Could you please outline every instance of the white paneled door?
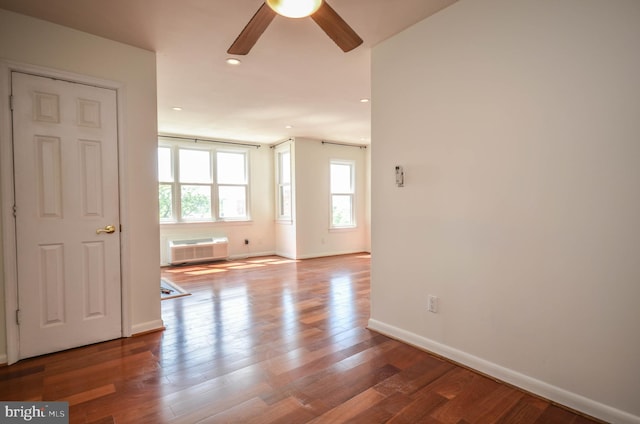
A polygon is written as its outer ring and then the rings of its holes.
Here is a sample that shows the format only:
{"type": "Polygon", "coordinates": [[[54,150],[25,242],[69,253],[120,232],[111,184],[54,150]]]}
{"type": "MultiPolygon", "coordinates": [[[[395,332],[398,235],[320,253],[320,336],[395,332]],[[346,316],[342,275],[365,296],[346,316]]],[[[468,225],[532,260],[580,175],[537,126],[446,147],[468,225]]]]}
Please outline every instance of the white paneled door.
{"type": "Polygon", "coordinates": [[[121,337],[121,322],[120,241],[116,91],[72,82],[12,72],[13,123],[19,322],[19,359],[121,337]]]}

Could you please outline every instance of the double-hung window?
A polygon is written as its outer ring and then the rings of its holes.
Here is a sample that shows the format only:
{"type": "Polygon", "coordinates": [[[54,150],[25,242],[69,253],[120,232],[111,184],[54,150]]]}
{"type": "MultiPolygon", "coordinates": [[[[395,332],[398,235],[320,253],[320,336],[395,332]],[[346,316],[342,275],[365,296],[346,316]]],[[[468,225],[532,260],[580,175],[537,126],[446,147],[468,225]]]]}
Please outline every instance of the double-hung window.
{"type": "Polygon", "coordinates": [[[161,222],[187,222],[241,220],[249,220],[248,194],[249,190],[248,177],[248,150],[220,148],[214,145],[196,146],[180,142],[170,142],[161,140],[158,150],[159,211],[161,222]]]}
{"type": "Polygon", "coordinates": [[[216,151],[217,176],[218,214],[220,219],[246,219],[248,215],[247,210],[247,156],[246,152],[229,151],[216,151]]]}
{"type": "Polygon", "coordinates": [[[179,162],[178,174],[179,188],[180,216],[181,220],[208,220],[212,219],[212,190],[213,189],[211,152],[207,150],[180,148],[177,151],[179,162]]]}
{"type": "Polygon", "coordinates": [[[356,226],[354,206],[355,188],[355,165],[354,161],[336,160],[330,161],[330,188],[331,228],[350,228],[356,226]]]}
{"type": "Polygon", "coordinates": [[[289,149],[283,150],[277,152],[277,205],[278,209],[277,214],[278,221],[291,221],[292,217],[292,202],[291,179],[291,153],[289,149]]]}
{"type": "Polygon", "coordinates": [[[159,213],[161,222],[172,221],[175,214],[174,203],[174,170],[172,156],[172,151],[171,147],[165,146],[160,146],[158,149],[158,168],[159,190],[159,213]]]}

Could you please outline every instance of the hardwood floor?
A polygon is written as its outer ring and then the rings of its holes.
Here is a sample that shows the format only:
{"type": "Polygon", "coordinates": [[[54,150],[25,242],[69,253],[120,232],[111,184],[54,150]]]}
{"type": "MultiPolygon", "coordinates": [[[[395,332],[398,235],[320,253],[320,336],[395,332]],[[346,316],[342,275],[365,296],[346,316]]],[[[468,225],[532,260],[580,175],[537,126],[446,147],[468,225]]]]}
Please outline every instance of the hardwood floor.
{"type": "Polygon", "coordinates": [[[166,331],[117,340],[26,360],[0,370],[0,400],[62,400],[70,402],[70,423],[395,423],[591,423],[596,422],[364,328],[369,316],[369,256],[363,254],[295,261],[272,257],[163,269],[163,276],[190,291],[192,295],[161,302],[166,331]]]}

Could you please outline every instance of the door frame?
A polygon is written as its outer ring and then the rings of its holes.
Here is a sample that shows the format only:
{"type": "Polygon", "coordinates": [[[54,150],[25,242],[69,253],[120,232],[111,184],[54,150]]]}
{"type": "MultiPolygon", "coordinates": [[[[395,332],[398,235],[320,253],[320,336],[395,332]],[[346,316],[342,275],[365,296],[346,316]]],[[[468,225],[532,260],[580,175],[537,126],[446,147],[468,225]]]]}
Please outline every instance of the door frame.
{"type": "MultiPolygon", "coordinates": [[[[2,235],[2,260],[1,269],[4,282],[4,303],[5,313],[4,321],[6,332],[6,355],[2,352],[0,339],[0,363],[12,364],[19,360],[19,328],[15,318],[18,307],[18,289],[16,221],[13,212],[15,195],[12,132],[12,118],[9,103],[9,97],[11,93],[11,72],[19,72],[36,76],[51,78],[103,88],[115,90],[117,111],[118,183],[120,202],[119,216],[122,228],[128,228],[129,223],[127,215],[124,211],[128,210],[127,198],[121,194],[127,192],[128,185],[124,173],[125,156],[123,128],[126,92],[124,85],[120,83],[65,71],[4,60],[0,60],[0,194],[1,216],[0,231],[2,235]]],[[[123,337],[132,336],[130,298],[131,288],[130,269],[128,261],[122,259],[129,256],[130,242],[126,231],[120,233],[121,331],[123,337]]],[[[0,336],[2,331],[0,319],[0,336]]]]}

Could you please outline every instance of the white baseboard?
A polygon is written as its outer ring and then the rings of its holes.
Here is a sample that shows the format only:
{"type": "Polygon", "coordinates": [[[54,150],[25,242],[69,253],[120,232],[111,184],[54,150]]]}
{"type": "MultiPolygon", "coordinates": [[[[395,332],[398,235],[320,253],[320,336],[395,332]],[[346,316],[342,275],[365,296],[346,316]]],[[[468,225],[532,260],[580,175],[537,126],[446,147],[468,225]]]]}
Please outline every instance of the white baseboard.
{"type": "Polygon", "coordinates": [[[321,252],[315,253],[302,255],[298,255],[295,259],[308,259],[326,257],[345,255],[351,254],[362,253],[367,253],[362,250],[350,250],[348,251],[321,252]]]}
{"type": "Polygon", "coordinates": [[[131,329],[131,334],[135,336],[140,334],[164,329],[164,325],[162,319],[156,320],[138,324],[133,325],[131,329]]]}
{"type": "MultiPolygon", "coordinates": [[[[277,255],[277,253],[273,251],[264,251],[260,252],[255,252],[240,254],[229,255],[228,260],[240,260],[255,257],[270,256],[277,255]]],[[[191,264],[186,264],[186,266],[195,265],[214,263],[216,261],[212,261],[208,262],[195,263],[191,264]]],[[[173,266],[169,263],[161,263],[160,267],[168,267],[173,266]]]]}
{"type": "Polygon", "coordinates": [[[254,257],[271,256],[275,255],[277,254],[273,251],[265,251],[261,252],[254,252],[242,254],[232,255],[228,256],[230,260],[239,260],[246,259],[254,257]]]}
{"type": "Polygon", "coordinates": [[[520,388],[524,390],[575,410],[602,420],[613,423],[640,424],[640,417],[628,413],[568,391],[485,360],[470,354],[399,328],[371,318],[368,323],[368,328],[398,340],[438,355],[520,388]]]}

